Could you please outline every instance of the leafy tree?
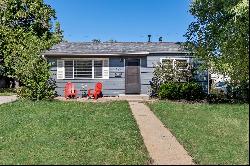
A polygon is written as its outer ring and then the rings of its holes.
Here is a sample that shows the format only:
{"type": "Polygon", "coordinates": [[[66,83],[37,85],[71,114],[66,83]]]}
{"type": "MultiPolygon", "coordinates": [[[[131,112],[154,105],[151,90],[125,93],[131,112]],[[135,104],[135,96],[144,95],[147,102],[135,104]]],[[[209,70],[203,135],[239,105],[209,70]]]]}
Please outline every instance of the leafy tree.
{"type": "Polygon", "coordinates": [[[110,43],[117,43],[117,40],[111,39],[106,42],[110,43]]]}
{"type": "MultiPolygon", "coordinates": [[[[59,39],[61,42],[63,38],[63,31],[62,31],[60,23],[57,21],[55,24],[55,34],[53,35],[56,35],[57,39],[59,39]]],[[[64,39],[64,41],[65,41],[65,40],[64,39]]]]}
{"type": "Polygon", "coordinates": [[[213,69],[216,72],[230,76],[231,80],[238,83],[244,83],[249,81],[249,0],[194,0],[191,4],[190,13],[195,17],[195,21],[191,23],[186,34],[185,35],[187,39],[187,46],[191,49],[194,54],[206,62],[206,66],[213,69]]]}
{"type": "Polygon", "coordinates": [[[55,18],[55,10],[51,8],[52,7],[48,5],[43,2],[43,0],[1,0],[0,3],[0,18],[1,18],[0,22],[1,26],[2,26],[10,28],[20,28],[24,29],[27,33],[29,31],[33,31],[37,36],[41,36],[48,32],[51,28],[51,20],[55,18]]]}
{"type": "Polygon", "coordinates": [[[54,10],[48,5],[43,2],[43,0],[0,0],[0,56],[3,57],[3,63],[2,67],[5,75],[17,78],[23,85],[19,91],[21,96],[39,100],[45,98],[53,97],[54,86],[49,80],[50,76],[49,67],[45,59],[41,58],[41,52],[50,48],[55,44],[62,41],[62,31],[59,23],[56,23],[55,29],[53,32],[52,20],[56,19],[54,10]]]}
{"type": "Polygon", "coordinates": [[[99,39],[93,39],[92,42],[95,43],[101,43],[101,40],[99,39]]]}

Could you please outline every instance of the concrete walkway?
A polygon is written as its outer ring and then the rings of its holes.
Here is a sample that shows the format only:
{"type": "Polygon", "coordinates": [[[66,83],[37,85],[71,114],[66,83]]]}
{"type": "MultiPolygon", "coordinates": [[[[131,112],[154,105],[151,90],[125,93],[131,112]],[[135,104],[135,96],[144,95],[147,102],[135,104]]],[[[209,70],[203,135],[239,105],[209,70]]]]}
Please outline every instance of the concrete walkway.
{"type": "Polygon", "coordinates": [[[13,95],[14,96],[0,96],[0,104],[2,104],[12,102],[16,100],[17,100],[17,96],[13,95]]]}
{"type": "Polygon", "coordinates": [[[183,147],[176,139],[167,128],[166,129],[160,120],[159,120],[147,106],[142,103],[136,102],[129,102],[132,112],[136,120],[148,151],[149,151],[149,154],[153,160],[152,164],[157,165],[194,165],[191,158],[183,147]]]}

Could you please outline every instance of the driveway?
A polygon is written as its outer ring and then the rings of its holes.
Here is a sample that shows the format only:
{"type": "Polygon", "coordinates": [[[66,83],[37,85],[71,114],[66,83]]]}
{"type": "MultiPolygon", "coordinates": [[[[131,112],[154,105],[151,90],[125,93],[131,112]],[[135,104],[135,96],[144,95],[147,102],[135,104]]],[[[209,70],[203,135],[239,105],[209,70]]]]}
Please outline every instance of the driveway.
{"type": "Polygon", "coordinates": [[[0,96],[0,104],[2,104],[12,102],[17,100],[17,96],[13,95],[14,96],[0,96]]]}

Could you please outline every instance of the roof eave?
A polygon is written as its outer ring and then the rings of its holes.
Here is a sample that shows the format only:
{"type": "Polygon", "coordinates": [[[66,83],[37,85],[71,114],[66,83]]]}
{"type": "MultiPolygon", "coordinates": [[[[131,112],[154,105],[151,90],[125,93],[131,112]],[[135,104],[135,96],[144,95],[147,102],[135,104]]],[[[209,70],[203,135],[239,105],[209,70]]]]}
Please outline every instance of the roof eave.
{"type": "Polygon", "coordinates": [[[151,54],[155,54],[160,53],[158,54],[162,53],[161,54],[167,53],[168,54],[172,53],[185,54],[189,54],[192,52],[184,51],[158,51],[156,52],[140,52],[124,53],[108,53],[110,54],[104,53],[98,53],[94,54],[88,53],[75,53],[59,52],[46,52],[42,54],[44,57],[47,56],[129,56],[133,55],[144,56],[151,54]]]}
{"type": "Polygon", "coordinates": [[[117,56],[132,55],[147,55],[150,53],[148,52],[143,52],[127,53],[108,53],[110,54],[104,53],[99,53],[95,54],[91,53],[93,54],[89,53],[63,53],[65,52],[57,53],[52,52],[50,53],[47,52],[43,53],[43,56],[117,56]]]}
{"type": "Polygon", "coordinates": [[[185,54],[189,54],[192,52],[186,51],[157,51],[155,52],[150,52],[151,54],[155,53],[155,54],[159,53],[157,54],[161,53],[163,54],[166,53],[172,53],[185,54]]]}

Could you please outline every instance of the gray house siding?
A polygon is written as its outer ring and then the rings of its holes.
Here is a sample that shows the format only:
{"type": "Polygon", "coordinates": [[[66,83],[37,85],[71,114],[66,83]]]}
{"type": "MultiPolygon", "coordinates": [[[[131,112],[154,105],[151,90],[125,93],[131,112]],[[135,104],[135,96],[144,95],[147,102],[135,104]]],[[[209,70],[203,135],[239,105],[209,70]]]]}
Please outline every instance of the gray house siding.
{"type": "MultiPolygon", "coordinates": [[[[76,89],[81,90],[81,88],[82,84],[87,85],[87,89],[92,88],[94,88],[96,83],[98,82],[102,82],[103,86],[103,92],[104,96],[117,96],[120,94],[125,94],[125,70],[124,61],[126,57],[110,57],[109,60],[109,79],[57,79],[57,60],[61,59],[63,58],[48,58],[48,62],[53,66],[51,68],[52,78],[55,79],[57,86],[56,90],[58,95],[63,96],[64,94],[64,88],[66,83],[70,81],[71,82],[75,84],[76,88],[76,89]],[[117,70],[120,74],[121,72],[121,77],[116,77],[117,70]]],[[[145,57],[134,57],[136,58],[140,58],[141,60],[141,77],[140,75],[141,83],[141,94],[148,94],[149,82],[152,78],[152,69],[148,70],[147,65],[147,58],[145,57]]],[[[78,93],[79,96],[83,93],[81,91],[80,94],[78,93]]]]}
{"type": "MultiPolygon", "coordinates": [[[[195,58],[188,54],[182,53],[175,53],[177,54],[171,53],[164,53],[162,54],[151,54],[148,56],[147,57],[147,68],[144,69],[146,74],[144,75],[143,80],[142,82],[146,83],[146,82],[151,80],[153,76],[154,67],[162,58],[179,59],[188,59],[188,62],[194,64],[195,68],[199,68],[199,64],[195,58]]],[[[208,76],[207,71],[199,70],[198,69],[194,76],[195,80],[200,84],[202,85],[204,92],[207,92],[208,90],[208,76]]]]}
{"type": "Polygon", "coordinates": [[[49,63],[53,62],[53,66],[51,67],[52,77],[52,78],[56,80],[57,87],[56,90],[58,95],[63,96],[64,94],[64,88],[66,83],[70,81],[71,82],[75,84],[76,88],[78,91],[78,95],[79,97],[82,93],[81,91],[79,92],[82,88],[82,84],[87,85],[87,89],[91,88],[94,89],[96,83],[98,82],[102,82],[103,86],[103,94],[106,96],[116,96],[120,94],[124,94],[125,92],[125,77],[124,66],[124,62],[120,62],[120,58],[112,57],[113,58],[109,58],[109,79],[57,79],[57,60],[62,58],[53,59],[49,58],[48,61],[49,63]],[[121,78],[116,78],[115,76],[115,72],[118,71],[122,73],[121,78]]]}
{"type": "MultiPolygon", "coordinates": [[[[48,62],[52,65],[51,70],[52,74],[52,78],[56,80],[57,86],[56,90],[58,95],[63,96],[64,94],[64,88],[65,84],[69,81],[75,84],[76,88],[80,91],[82,84],[87,85],[87,89],[92,88],[94,88],[95,84],[99,81],[103,83],[103,94],[106,96],[117,96],[120,94],[125,94],[125,70],[124,61],[127,57],[109,57],[109,79],[57,79],[57,60],[61,59],[63,58],[48,58],[48,62]],[[121,73],[121,77],[117,78],[115,73],[118,71],[121,73]]],[[[153,69],[154,68],[148,68],[147,65],[147,57],[134,57],[136,58],[140,58],[141,62],[140,70],[141,74],[140,76],[141,82],[141,94],[148,94],[149,82],[152,78],[153,74],[152,75],[153,69]]],[[[80,94],[82,93],[81,91],[80,94]]]]}
{"type": "MultiPolygon", "coordinates": [[[[190,55],[190,52],[183,47],[182,43],[176,42],[103,42],[99,43],[87,42],[63,42],[54,46],[50,49],[44,52],[43,55],[52,65],[51,69],[52,77],[56,80],[57,86],[56,90],[59,95],[63,96],[65,84],[70,81],[70,82],[74,83],[77,89],[81,91],[82,84],[87,85],[87,89],[94,88],[96,83],[100,81],[103,83],[103,94],[107,96],[116,96],[120,94],[125,94],[126,74],[131,77],[131,73],[125,73],[125,59],[129,57],[129,58],[133,58],[140,59],[140,88],[141,94],[148,94],[150,86],[149,82],[151,81],[153,76],[154,66],[163,58],[187,58],[191,63],[195,63],[193,59],[190,55]],[[63,73],[63,62],[58,61],[60,65],[57,72],[57,60],[63,59],[65,58],[69,59],[80,58],[109,58],[109,75],[108,77],[106,65],[103,69],[103,78],[109,78],[107,79],[56,79],[59,78],[64,78],[63,73]],[[57,73],[59,74],[57,78],[57,73]]],[[[199,83],[203,85],[204,91],[207,91],[207,71],[198,71],[195,76],[198,80],[199,83]]],[[[78,97],[83,93],[80,91],[78,97]]],[[[127,81],[128,84],[128,80],[134,80],[129,78],[127,81]]],[[[93,67],[92,70],[93,73],[93,67]]]]}
{"type": "MultiPolygon", "coordinates": [[[[52,74],[52,78],[56,80],[57,86],[56,90],[58,95],[63,96],[64,94],[64,88],[66,83],[70,81],[70,82],[74,83],[78,92],[79,98],[82,94],[81,88],[82,84],[87,85],[87,89],[94,88],[97,82],[102,82],[103,86],[103,92],[104,96],[117,96],[120,94],[125,94],[125,62],[126,57],[121,56],[119,57],[106,57],[109,58],[109,79],[57,79],[57,60],[63,57],[52,58],[54,57],[47,57],[48,62],[52,65],[51,70],[52,74]],[[118,78],[116,75],[117,72],[122,74],[118,78]]],[[[177,54],[159,53],[157,54],[150,54],[146,56],[134,56],[134,58],[140,58],[140,70],[141,76],[140,74],[141,84],[141,94],[149,94],[149,90],[150,86],[149,81],[151,81],[153,76],[154,65],[160,62],[161,58],[184,58],[189,59],[190,62],[193,62],[193,58],[184,54],[177,54]]],[[[203,85],[205,92],[207,89],[207,74],[203,71],[199,71],[195,77],[199,80],[197,81],[203,85]]]]}
{"type": "Polygon", "coordinates": [[[149,71],[147,66],[148,65],[147,58],[148,57],[145,57],[141,58],[141,69],[140,67],[141,71],[140,69],[141,76],[140,74],[141,84],[141,94],[148,94],[148,88],[150,87],[149,85],[149,81],[153,78],[151,77],[150,79],[150,77],[152,74],[153,73],[149,71]]]}
{"type": "MultiPolygon", "coordinates": [[[[63,96],[64,94],[64,87],[66,83],[70,81],[70,82],[74,83],[78,92],[78,96],[81,96],[82,93],[81,89],[82,84],[87,85],[87,89],[94,88],[97,82],[103,82],[103,92],[104,96],[117,96],[120,94],[125,94],[125,70],[124,61],[127,57],[109,57],[109,79],[57,79],[57,60],[61,59],[63,58],[48,58],[48,62],[52,64],[51,70],[52,74],[52,78],[56,80],[57,86],[56,90],[58,95],[63,96]],[[116,73],[120,73],[120,77],[117,77],[116,73]]],[[[161,58],[185,58],[189,59],[189,62],[194,63],[193,58],[184,54],[168,54],[151,54],[147,56],[139,57],[133,57],[136,58],[140,58],[141,62],[140,67],[141,90],[141,94],[149,94],[149,90],[150,86],[149,81],[151,81],[153,76],[154,67],[159,61],[160,63],[161,58]]],[[[207,71],[200,71],[194,76],[197,78],[198,82],[202,84],[204,91],[207,91],[207,71]]]]}

